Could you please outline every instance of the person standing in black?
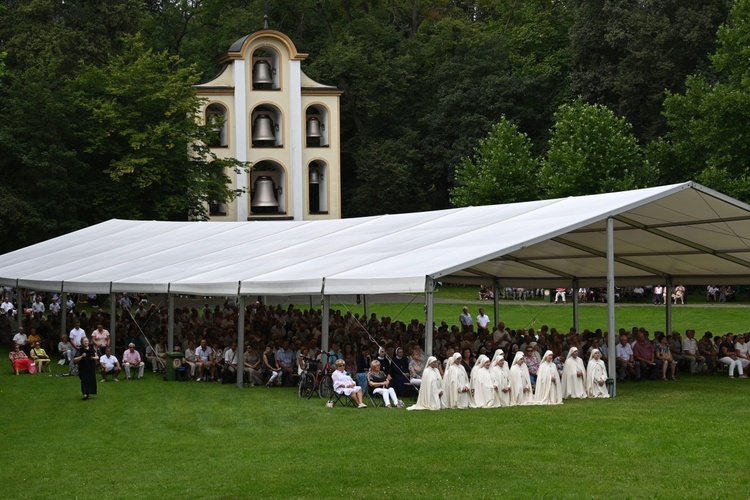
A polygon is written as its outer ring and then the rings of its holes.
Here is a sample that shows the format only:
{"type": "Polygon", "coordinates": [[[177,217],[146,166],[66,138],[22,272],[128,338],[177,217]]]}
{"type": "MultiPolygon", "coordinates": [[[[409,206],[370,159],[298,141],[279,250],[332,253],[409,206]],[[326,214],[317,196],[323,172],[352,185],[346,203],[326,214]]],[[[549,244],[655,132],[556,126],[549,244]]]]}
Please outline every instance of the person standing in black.
{"type": "Polygon", "coordinates": [[[92,394],[97,394],[96,370],[99,358],[94,347],[90,345],[88,337],[84,337],[81,341],[81,346],[73,360],[78,366],[78,371],[81,384],[81,391],[83,395],[83,400],[88,400],[92,394]]]}

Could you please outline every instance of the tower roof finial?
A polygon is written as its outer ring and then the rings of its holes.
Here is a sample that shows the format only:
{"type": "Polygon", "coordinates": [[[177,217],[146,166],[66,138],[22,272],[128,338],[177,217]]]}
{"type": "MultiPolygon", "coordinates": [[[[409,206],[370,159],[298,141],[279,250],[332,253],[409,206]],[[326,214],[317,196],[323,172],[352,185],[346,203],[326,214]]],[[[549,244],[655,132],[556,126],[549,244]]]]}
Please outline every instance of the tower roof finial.
{"type": "Polygon", "coordinates": [[[264,12],[265,10],[264,21],[264,25],[263,29],[266,30],[270,29],[270,25],[268,13],[269,7],[269,5],[267,1],[265,4],[264,12]]]}

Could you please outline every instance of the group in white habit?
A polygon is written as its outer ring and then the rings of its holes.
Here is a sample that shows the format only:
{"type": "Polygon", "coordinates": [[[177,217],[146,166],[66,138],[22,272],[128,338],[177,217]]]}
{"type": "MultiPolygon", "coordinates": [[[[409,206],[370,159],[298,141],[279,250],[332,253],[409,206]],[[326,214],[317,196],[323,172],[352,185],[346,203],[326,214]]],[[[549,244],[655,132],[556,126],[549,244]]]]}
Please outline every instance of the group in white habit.
{"type": "Polygon", "coordinates": [[[437,358],[431,356],[427,361],[417,402],[407,410],[437,410],[449,408],[490,408],[523,405],[552,405],[561,404],[565,398],[608,398],[609,394],[606,384],[607,370],[598,349],[592,350],[588,366],[584,366],[583,360],[578,356],[578,348],[572,347],[568,353],[560,376],[557,365],[553,361],[553,351],[546,350],[537,372],[536,384],[532,387],[531,378],[522,353],[517,353],[510,367],[506,364],[504,352],[499,348],[491,361],[486,355],[479,355],[469,375],[462,364],[462,355],[457,353],[447,360],[444,373],[441,377],[437,358]]]}

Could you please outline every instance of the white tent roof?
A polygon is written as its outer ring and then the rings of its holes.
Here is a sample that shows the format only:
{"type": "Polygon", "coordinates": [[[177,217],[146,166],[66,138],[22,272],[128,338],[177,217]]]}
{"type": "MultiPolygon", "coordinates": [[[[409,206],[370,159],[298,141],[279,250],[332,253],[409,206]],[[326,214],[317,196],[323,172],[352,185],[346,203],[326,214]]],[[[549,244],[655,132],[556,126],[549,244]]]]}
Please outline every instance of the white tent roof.
{"type": "Polygon", "coordinates": [[[694,183],[687,183],[623,192],[531,202],[341,220],[248,222],[167,222],[112,220],[0,256],[0,283],[42,290],[106,293],[113,291],[179,293],[209,295],[264,295],[325,294],[423,292],[427,276],[444,282],[489,283],[496,276],[502,285],[535,286],[569,285],[576,278],[582,286],[604,286],[606,278],[606,219],[615,218],[615,273],[618,285],[661,282],[670,275],[676,283],[739,283],[750,277],[750,206],[694,183]]]}

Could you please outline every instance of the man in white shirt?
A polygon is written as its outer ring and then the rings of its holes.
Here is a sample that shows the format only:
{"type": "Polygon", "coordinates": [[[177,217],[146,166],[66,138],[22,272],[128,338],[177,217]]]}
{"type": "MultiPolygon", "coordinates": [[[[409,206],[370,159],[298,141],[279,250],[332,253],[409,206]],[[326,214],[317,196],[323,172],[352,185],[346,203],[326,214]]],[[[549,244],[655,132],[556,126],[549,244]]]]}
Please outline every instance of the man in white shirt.
{"type": "Polygon", "coordinates": [[[215,379],[216,372],[215,371],[214,354],[212,349],[208,345],[206,339],[202,339],[199,346],[195,352],[198,362],[198,377],[197,381],[204,379],[204,369],[209,369],[211,376],[211,380],[215,379]]]}
{"type": "Polygon", "coordinates": [[[105,351],[105,355],[100,356],[99,360],[101,368],[102,376],[101,382],[106,382],[106,376],[111,375],[114,382],[119,382],[118,378],[117,378],[121,370],[120,364],[117,359],[111,353],[111,348],[107,347],[105,351]]]}
{"type": "Polygon", "coordinates": [[[25,332],[24,327],[19,327],[19,331],[14,335],[12,340],[14,344],[17,344],[21,349],[23,351],[28,355],[30,350],[28,344],[27,346],[28,338],[25,332]]]}
{"type": "Polygon", "coordinates": [[[4,314],[8,315],[7,314],[15,309],[13,305],[10,301],[8,297],[4,297],[2,304],[0,304],[0,308],[4,314]]]}
{"type": "Polygon", "coordinates": [[[698,345],[695,339],[695,330],[690,329],[686,331],[686,337],[683,342],[682,351],[683,359],[688,361],[690,365],[690,373],[693,374],[702,371],[706,361],[704,357],[700,355],[698,345]]]}
{"type": "Polygon", "coordinates": [[[490,318],[485,313],[484,308],[479,308],[479,313],[476,319],[478,330],[479,334],[483,333],[487,334],[489,332],[487,327],[490,322],[490,318]]]}
{"type": "Polygon", "coordinates": [[[85,331],[80,327],[80,321],[76,320],[74,324],[74,328],[70,330],[69,334],[69,338],[71,342],[76,349],[79,349],[81,345],[81,341],[86,335],[85,331]]]}
{"type": "Polygon", "coordinates": [[[627,335],[622,334],[620,337],[620,342],[616,347],[616,357],[617,381],[620,382],[624,381],[626,373],[634,374],[635,372],[633,351],[628,339],[627,335]]]}

